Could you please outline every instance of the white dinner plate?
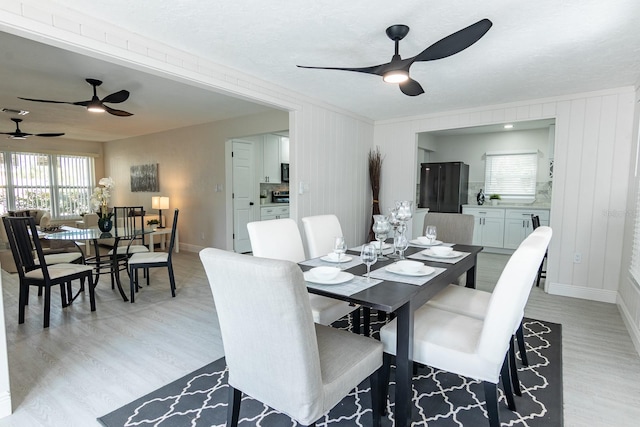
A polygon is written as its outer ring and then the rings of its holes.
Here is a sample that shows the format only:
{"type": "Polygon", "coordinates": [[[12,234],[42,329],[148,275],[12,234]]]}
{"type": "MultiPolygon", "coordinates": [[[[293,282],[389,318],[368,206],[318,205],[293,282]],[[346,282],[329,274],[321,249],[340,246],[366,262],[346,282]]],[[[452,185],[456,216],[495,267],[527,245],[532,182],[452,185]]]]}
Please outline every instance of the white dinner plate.
{"type": "MultiPolygon", "coordinates": [[[[383,250],[387,249],[392,248],[392,244],[388,243],[383,243],[382,248],[383,250]]],[[[378,241],[373,241],[369,243],[373,245],[377,248],[381,247],[380,246],[378,241]]]]}
{"type": "Polygon", "coordinates": [[[431,274],[435,272],[434,268],[428,266],[424,266],[416,272],[408,272],[401,269],[395,263],[386,267],[385,270],[392,273],[401,275],[410,276],[425,276],[431,274]]]}
{"type": "Polygon", "coordinates": [[[334,278],[330,280],[319,279],[314,276],[313,272],[307,271],[303,273],[306,281],[319,284],[329,285],[338,284],[344,283],[354,278],[353,274],[346,272],[341,272],[334,278]]]}
{"type": "MultiPolygon", "coordinates": [[[[320,258],[323,261],[334,263],[338,263],[339,262],[338,258],[333,258],[328,256],[324,256],[320,258]]],[[[340,263],[343,263],[348,262],[352,260],[352,258],[351,256],[343,255],[340,259],[340,263]]]]}
{"type": "Polygon", "coordinates": [[[440,255],[436,254],[429,249],[427,249],[421,252],[424,255],[435,258],[439,258],[448,259],[455,258],[459,257],[463,255],[463,253],[457,251],[453,251],[450,253],[446,255],[440,255]]]}
{"type": "Polygon", "coordinates": [[[410,240],[410,243],[416,245],[426,247],[441,245],[444,242],[437,240],[436,240],[431,244],[427,243],[423,243],[416,239],[412,240],[410,240]]]}

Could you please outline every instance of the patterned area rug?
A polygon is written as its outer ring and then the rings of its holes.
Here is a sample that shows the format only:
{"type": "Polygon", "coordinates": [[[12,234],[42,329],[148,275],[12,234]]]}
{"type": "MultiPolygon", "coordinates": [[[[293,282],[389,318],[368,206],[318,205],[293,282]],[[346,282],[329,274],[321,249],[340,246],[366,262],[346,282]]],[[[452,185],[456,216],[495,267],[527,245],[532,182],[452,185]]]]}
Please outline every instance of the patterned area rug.
{"type": "MultiPolygon", "coordinates": [[[[175,427],[225,426],[227,405],[226,365],[222,358],[98,419],[106,427],[142,426],[175,427]]],[[[561,325],[529,319],[525,319],[524,327],[529,367],[523,367],[518,360],[519,377],[523,396],[516,396],[517,411],[513,412],[507,408],[504,396],[500,391],[500,417],[503,426],[554,427],[563,425],[561,331],[561,325]]],[[[413,379],[414,397],[413,418],[412,426],[437,427],[462,426],[488,426],[484,404],[484,395],[481,383],[471,379],[427,367],[420,367],[413,379]]],[[[364,381],[324,417],[316,423],[318,427],[349,426],[371,426],[370,393],[369,383],[364,381]]],[[[296,422],[244,394],[242,401],[239,425],[268,427],[297,426],[296,422]]],[[[383,421],[384,426],[393,426],[393,405],[394,382],[392,369],[388,407],[388,415],[383,421]]],[[[333,325],[345,329],[350,328],[348,320],[342,319],[333,325]]],[[[371,325],[374,336],[384,322],[375,320],[371,325]]]]}

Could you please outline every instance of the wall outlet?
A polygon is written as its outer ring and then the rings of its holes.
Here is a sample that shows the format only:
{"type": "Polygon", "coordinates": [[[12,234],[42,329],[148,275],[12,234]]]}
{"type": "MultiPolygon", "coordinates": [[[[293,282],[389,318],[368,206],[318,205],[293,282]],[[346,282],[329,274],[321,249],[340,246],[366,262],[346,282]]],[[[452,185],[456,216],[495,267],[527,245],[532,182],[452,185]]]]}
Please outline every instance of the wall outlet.
{"type": "Polygon", "coordinates": [[[582,259],[582,257],[581,253],[576,252],[575,254],[574,252],[574,260],[573,262],[577,264],[581,263],[582,259]]]}

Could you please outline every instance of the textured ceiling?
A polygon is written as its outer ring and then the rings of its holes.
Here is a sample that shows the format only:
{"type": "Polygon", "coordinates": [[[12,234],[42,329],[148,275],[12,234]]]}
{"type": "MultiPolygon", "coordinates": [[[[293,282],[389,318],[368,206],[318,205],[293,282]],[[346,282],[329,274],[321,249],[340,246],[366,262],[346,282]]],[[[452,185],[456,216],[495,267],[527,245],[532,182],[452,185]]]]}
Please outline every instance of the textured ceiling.
{"type": "MultiPolygon", "coordinates": [[[[459,1],[405,0],[392,3],[379,0],[317,0],[304,2],[289,0],[244,0],[222,1],[182,0],[165,1],[149,0],[54,0],[59,4],[218,63],[373,119],[377,120],[582,92],[637,84],[640,76],[640,0],[523,0],[459,1]],[[414,63],[410,76],[422,84],[426,93],[416,97],[404,96],[395,85],[384,83],[379,76],[340,71],[298,69],[296,65],[351,67],[371,66],[390,61],[394,44],[386,37],[385,30],[389,25],[401,23],[410,26],[411,30],[399,46],[402,57],[414,56],[432,43],[483,18],[489,18],[494,25],[480,41],[458,54],[438,61],[414,63]]],[[[135,85],[142,85],[133,74],[120,69],[115,83],[110,84],[105,93],[121,89],[126,82],[134,87],[130,108],[145,109],[146,95],[135,85]]],[[[178,87],[175,96],[150,99],[155,103],[169,104],[167,108],[190,102],[178,87]]],[[[89,93],[90,87],[81,81],[77,93],[89,93]]],[[[197,100],[199,90],[188,94],[197,100]]]]}

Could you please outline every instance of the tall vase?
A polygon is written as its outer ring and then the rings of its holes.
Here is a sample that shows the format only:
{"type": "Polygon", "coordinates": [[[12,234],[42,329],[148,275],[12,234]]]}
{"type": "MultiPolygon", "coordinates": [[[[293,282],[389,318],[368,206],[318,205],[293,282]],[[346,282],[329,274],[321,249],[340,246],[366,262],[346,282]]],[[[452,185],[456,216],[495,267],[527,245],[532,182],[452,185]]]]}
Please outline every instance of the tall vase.
{"type": "Polygon", "coordinates": [[[113,225],[113,221],[109,218],[105,218],[101,217],[98,220],[98,228],[103,232],[108,232],[112,229],[113,225]]]}

